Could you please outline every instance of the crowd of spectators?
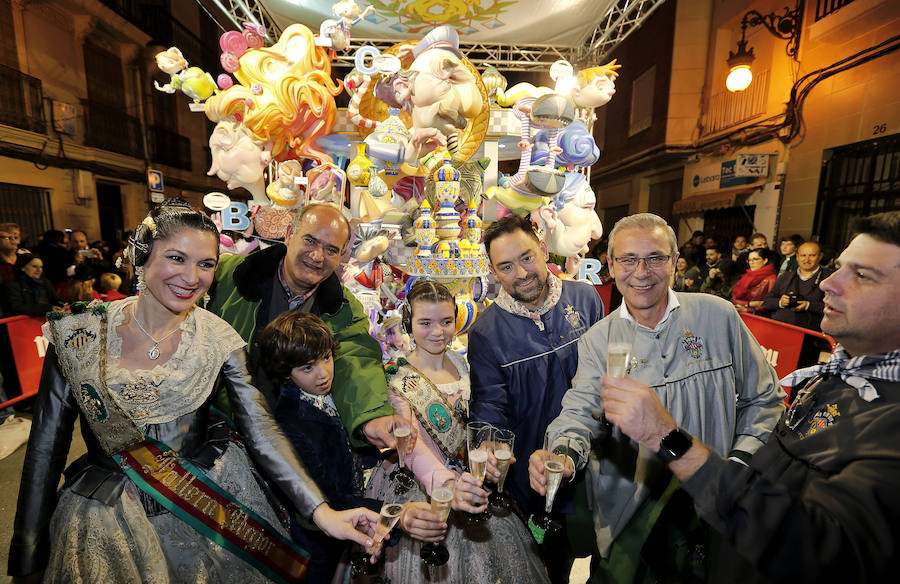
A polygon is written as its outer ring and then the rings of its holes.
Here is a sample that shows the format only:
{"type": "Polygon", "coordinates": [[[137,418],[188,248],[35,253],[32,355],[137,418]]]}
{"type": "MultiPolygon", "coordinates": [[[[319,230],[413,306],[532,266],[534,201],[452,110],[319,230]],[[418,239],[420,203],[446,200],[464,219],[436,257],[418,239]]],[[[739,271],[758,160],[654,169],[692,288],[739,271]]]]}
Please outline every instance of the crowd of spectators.
{"type": "Polygon", "coordinates": [[[115,260],[124,246],[124,242],[109,243],[101,240],[89,243],[88,235],[82,230],[48,230],[33,241],[29,249],[22,247],[22,234],[18,224],[3,221],[0,225],[0,317],[23,315],[41,316],[51,310],[63,309],[69,304],[80,301],[111,300],[133,294],[133,276],[128,270],[117,268],[115,260]]]}
{"type": "Polygon", "coordinates": [[[747,312],[818,331],[824,308],[819,282],[831,273],[819,244],[806,241],[798,234],[779,238],[779,254],[769,248],[765,234],[738,235],[730,245],[697,231],[681,246],[672,288],[676,291],[708,293],[730,300],[739,312],[747,312]]]}

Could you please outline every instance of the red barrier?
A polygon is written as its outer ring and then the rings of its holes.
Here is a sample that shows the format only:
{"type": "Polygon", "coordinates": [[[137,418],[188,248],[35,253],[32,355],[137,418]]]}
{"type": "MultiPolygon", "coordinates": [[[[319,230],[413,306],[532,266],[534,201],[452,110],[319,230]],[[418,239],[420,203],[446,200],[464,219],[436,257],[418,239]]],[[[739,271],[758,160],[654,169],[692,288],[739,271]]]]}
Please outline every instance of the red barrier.
{"type": "Polygon", "coordinates": [[[46,322],[45,318],[26,316],[22,315],[4,319],[0,319],[0,327],[4,327],[9,338],[14,363],[21,391],[21,395],[16,396],[1,404],[1,408],[37,394],[45,354],[49,343],[43,336],[41,326],[46,322]]]}
{"type": "Polygon", "coordinates": [[[836,345],[835,340],[826,334],[763,317],[745,313],[740,313],[741,317],[763,349],[769,362],[781,379],[801,366],[810,366],[810,363],[799,364],[800,355],[805,342],[812,338],[822,339],[827,342],[832,353],[836,345]]]}
{"type": "Polygon", "coordinates": [[[613,282],[609,282],[605,284],[600,285],[594,284],[595,288],[600,295],[604,306],[606,310],[607,314],[612,310],[611,301],[612,303],[612,289],[616,284],[613,282]]]}

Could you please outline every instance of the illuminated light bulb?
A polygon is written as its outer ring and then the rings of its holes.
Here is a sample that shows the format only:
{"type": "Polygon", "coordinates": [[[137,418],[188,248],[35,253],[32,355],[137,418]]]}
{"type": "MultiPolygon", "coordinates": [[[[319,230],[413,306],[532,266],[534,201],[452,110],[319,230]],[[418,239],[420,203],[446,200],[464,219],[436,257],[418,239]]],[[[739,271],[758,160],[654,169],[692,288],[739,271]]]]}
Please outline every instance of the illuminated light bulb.
{"type": "Polygon", "coordinates": [[[726,86],[729,91],[734,92],[743,91],[749,86],[752,81],[753,76],[749,65],[742,64],[732,67],[727,77],[726,82],[726,86]]]}

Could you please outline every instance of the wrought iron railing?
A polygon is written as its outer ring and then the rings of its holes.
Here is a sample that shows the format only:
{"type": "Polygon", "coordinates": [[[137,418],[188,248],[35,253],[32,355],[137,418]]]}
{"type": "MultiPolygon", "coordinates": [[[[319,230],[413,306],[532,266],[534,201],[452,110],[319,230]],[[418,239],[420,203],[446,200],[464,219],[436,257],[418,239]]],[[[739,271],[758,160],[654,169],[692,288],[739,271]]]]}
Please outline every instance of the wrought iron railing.
{"type": "Polygon", "coordinates": [[[816,22],[835,12],[841,8],[853,2],[855,0],[817,0],[815,19],[816,22]]]}
{"type": "Polygon", "coordinates": [[[100,148],[138,158],[143,158],[143,149],[140,120],[109,104],[96,102],[88,100],[81,100],[85,114],[86,134],[86,144],[90,146],[100,148]]]}
{"type": "Polygon", "coordinates": [[[769,70],[754,73],[753,81],[746,90],[738,92],[725,91],[711,96],[704,122],[704,133],[709,134],[746,122],[765,113],[768,94],[769,80],[769,70]]]}
{"type": "Polygon", "coordinates": [[[9,67],[0,64],[0,123],[39,133],[46,133],[46,125],[43,108],[42,84],[40,80],[9,67]]]}
{"type": "Polygon", "coordinates": [[[151,159],[156,162],[184,170],[191,170],[191,157],[190,140],[186,137],[165,128],[153,125],[149,128],[151,159]]]}

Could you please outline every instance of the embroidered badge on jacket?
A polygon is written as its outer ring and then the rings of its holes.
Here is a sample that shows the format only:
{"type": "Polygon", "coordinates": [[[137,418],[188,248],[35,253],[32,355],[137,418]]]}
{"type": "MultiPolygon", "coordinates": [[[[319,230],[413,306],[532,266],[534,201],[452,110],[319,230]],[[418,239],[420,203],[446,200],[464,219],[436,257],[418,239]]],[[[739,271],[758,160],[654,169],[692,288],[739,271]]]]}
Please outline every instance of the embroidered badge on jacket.
{"type": "Polygon", "coordinates": [[[701,338],[693,334],[693,332],[687,329],[683,332],[681,343],[686,352],[695,359],[700,359],[703,354],[703,342],[701,338]]]}
{"type": "Polygon", "coordinates": [[[568,305],[564,307],[565,318],[572,328],[576,330],[584,328],[581,318],[580,314],[576,311],[572,305],[568,305]]]}
{"type": "Polygon", "coordinates": [[[816,413],[813,417],[806,435],[809,436],[827,428],[835,423],[840,414],[837,404],[826,404],[825,408],[816,413]]]}

